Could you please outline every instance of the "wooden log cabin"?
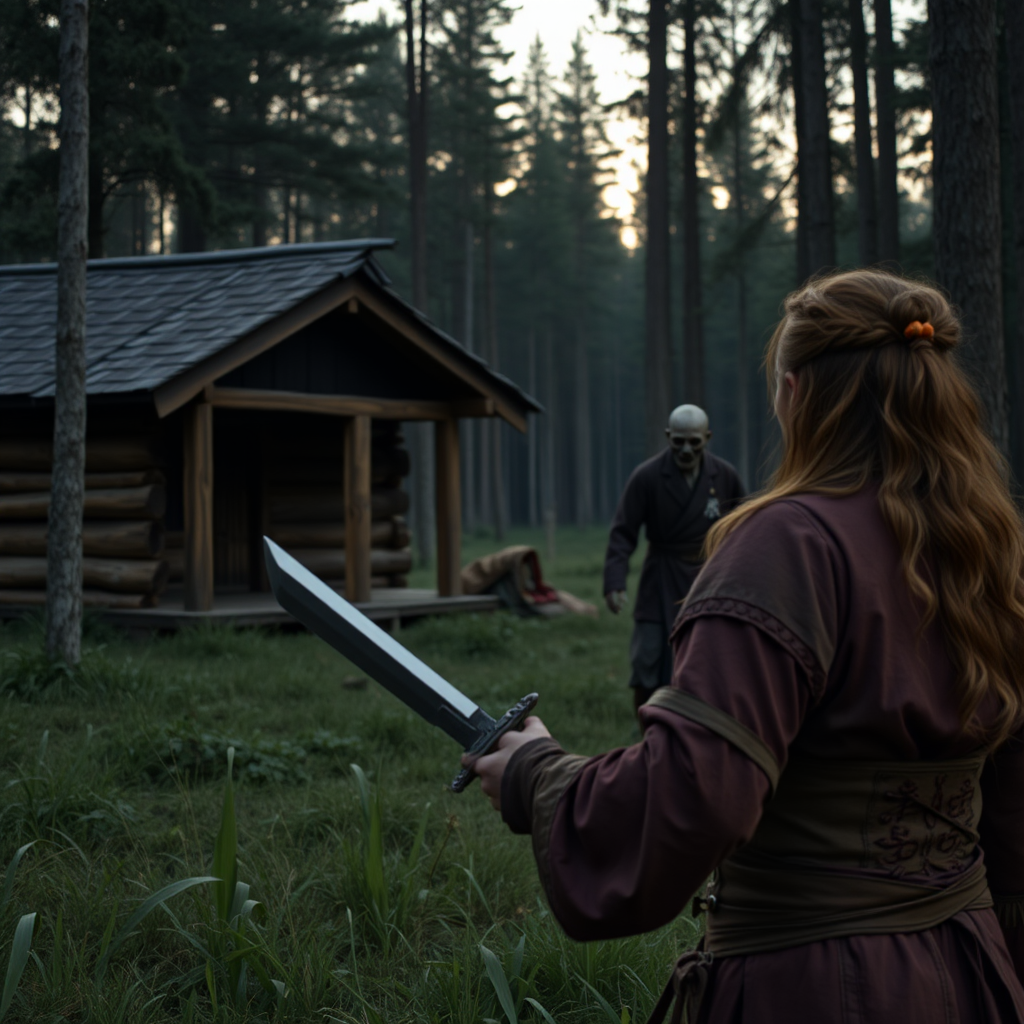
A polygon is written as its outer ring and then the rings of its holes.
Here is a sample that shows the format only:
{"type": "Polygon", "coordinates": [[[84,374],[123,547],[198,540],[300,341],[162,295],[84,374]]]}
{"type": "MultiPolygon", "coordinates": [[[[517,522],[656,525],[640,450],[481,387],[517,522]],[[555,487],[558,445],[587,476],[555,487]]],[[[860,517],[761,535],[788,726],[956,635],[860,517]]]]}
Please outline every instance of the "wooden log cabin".
{"type": "MultiPolygon", "coordinates": [[[[369,602],[372,588],[404,587],[411,564],[405,480],[411,468],[402,423],[429,421],[435,425],[437,521],[437,592],[442,598],[459,595],[461,528],[459,419],[498,416],[524,432],[536,402],[429,321],[394,291],[373,252],[393,244],[386,240],[362,240],[183,255],[90,261],[88,270],[86,491],[83,534],[85,603],[128,610],[156,606],[167,587],[178,587],[187,612],[210,612],[219,593],[267,590],[260,539],[267,533],[355,602],[369,602]]],[[[52,265],[0,266],[0,608],[38,604],[45,600],[46,524],[53,417],[56,268],[52,265]]]]}

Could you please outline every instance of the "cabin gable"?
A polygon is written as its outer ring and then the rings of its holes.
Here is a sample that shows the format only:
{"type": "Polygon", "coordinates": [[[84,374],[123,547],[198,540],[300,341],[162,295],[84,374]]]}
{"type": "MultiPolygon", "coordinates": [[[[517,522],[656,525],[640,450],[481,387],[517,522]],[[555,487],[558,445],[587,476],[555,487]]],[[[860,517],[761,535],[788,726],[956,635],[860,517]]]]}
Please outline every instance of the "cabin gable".
{"type": "Polygon", "coordinates": [[[334,310],[252,359],[217,379],[216,386],[315,394],[369,396],[391,399],[456,401],[478,397],[478,392],[460,378],[441,366],[421,349],[395,332],[383,332],[360,312],[352,313],[344,306],[334,310]]]}

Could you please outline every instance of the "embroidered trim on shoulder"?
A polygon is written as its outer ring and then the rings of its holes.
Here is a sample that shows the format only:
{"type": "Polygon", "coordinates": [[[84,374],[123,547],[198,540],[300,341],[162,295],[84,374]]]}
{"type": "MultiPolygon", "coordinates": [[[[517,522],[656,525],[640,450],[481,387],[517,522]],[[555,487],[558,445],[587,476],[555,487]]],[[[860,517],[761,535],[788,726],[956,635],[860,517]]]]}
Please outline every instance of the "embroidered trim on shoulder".
{"type": "Polygon", "coordinates": [[[826,683],[826,673],[812,649],[779,620],[759,607],[737,599],[717,597],[701,599],[683,608],[673,626],[670,639],[674,641],[683,626],[696,618],[704,616],[722,616],[737,619],[755,626],[786,649],[806,671],[814,694],[818,696],[826,683]]]}

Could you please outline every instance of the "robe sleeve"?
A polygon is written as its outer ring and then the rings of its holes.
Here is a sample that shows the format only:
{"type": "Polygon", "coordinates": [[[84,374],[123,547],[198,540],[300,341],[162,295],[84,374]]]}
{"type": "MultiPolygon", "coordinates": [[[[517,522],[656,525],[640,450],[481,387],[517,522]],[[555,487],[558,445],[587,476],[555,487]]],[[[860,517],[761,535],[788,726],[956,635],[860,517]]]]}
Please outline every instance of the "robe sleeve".
{"type": "Polygon", "coordinates": [[[529,824],[540,876],[554,914],[571,937],[587,941],[652,930],[675,918],[716,867],[754,834],[773,783],[764,758],[750,756],[751,745],[729,740],[729,729],[714,728],[714,717],[731,719],[781,770],[808,711],[819,701],[836,637],[834,551],[814,523],[800,513],[782,508],[755,515],[709,562],[695,588],[702,597],[696,606],[684,608],[674,632],[675,655],[672,688],[710,708],[707,726],[669,706],[645,706],[640,712],[645,731],[641,743],[588,759],[564,753],[552,740],[536,741],[519,749],[510,761],[502,784],[503,816],[515,828],[529,824]],[[780,593],[794,595],[794,609],[772,607],[780,593]]]}
{"type": "Polygon", "coordinates": [[[1019,736],[1006,744],[989,760],[982,777],[983,807],[979,829],[981,846],[984,853],[989,884],[998,918],[1018,976],[1024,981],[1024,737],[1019,736]]]}
{"type": "MultiPolygon", "coordinates": [[[[589,759],[566,754],[549,739],[522,747],[510,763],[503,786],[503,813],[509,824],[531,822],[539,871],[553,911],[570,937],[585,940],[614,937],[655,929],[676,917],[718,864],[752,836],[771,788],[768,776],[753,760],[715,732],[664,707],[649,707],[640,711],[646,733],[641,743],[589,759]]],[[[727,711],[762,740],[781,764],[812,700],[805,670],[784,648],[753,625],[721,616],[697,619],[679,641],[673,685],[710,702],[727,711]],[[718,680],[733,680],[752,696],[723,703],[718,680]]]]}
{"type": "Polygon", "coordinates": [[[647,499],[648,490],[641,467],[630,476],[622,495],[611,528],[605,561],[603,590],[605,594],[626,589],[629,560],[637,546],[640,528],[645,523],[648,514],[647,499]]]}

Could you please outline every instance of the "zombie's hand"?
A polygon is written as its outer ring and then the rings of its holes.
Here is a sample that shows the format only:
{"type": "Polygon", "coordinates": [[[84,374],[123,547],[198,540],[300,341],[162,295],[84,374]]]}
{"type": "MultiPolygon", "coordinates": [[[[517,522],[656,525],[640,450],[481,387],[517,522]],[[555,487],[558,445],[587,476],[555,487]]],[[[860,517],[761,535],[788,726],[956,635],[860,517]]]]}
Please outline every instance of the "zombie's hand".
{"type": "Polygon", "coordinates": [[[608,592],[605,596],[606,605],[611,612],[616,615],[625,608],[628,598],[625,590],[608,592]]]}
{"type": "Polygon", "coordinates": [[[526,718],[522,730],[507,732],[499,741],[497,750],[474,761],[468,756],[464,754],[462,764],[468,766],[468,761],[480,778],[482,792],[490,801],[495,810],[500,811],[501,786],[503,774],[514,752],[520,747],[534,740],[549,737],[550,733],[539,717],[531,716],[526,718]]]}

